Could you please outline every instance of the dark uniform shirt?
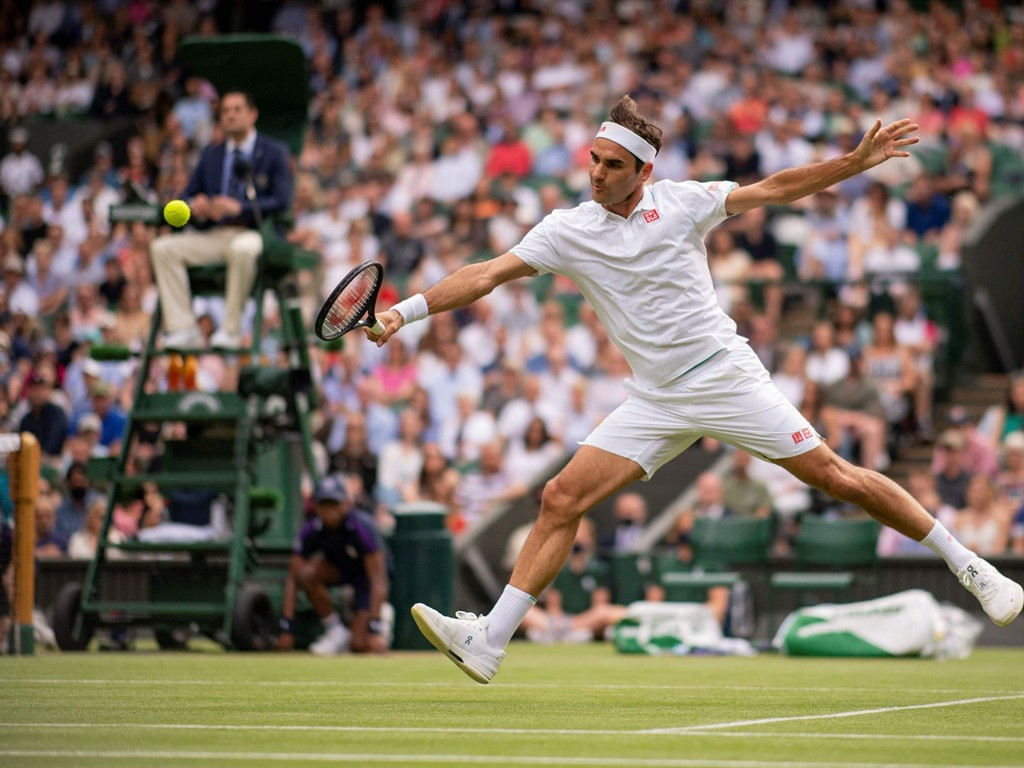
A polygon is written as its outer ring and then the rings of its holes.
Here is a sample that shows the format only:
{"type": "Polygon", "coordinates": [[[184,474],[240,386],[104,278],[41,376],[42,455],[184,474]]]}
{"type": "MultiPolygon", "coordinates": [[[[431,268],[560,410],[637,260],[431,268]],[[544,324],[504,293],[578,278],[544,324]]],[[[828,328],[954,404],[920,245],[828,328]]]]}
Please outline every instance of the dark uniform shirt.
{"type": "Polygon", "coordinates": [[[368,607],[369,587],[369,578],[366,572],[365,557],[383,549],[383,541],[378,528],[370,515],[354,508],[345,516],[337,528],[327,528],[319,517],[314,517],[304,525],[297,537],[293,551],[304,559],[308,559],[321,552],[326,561],[336,567],[341,575],[340,584],[351,584],[356,590],[357,607],[362,608],[368,607]]]}

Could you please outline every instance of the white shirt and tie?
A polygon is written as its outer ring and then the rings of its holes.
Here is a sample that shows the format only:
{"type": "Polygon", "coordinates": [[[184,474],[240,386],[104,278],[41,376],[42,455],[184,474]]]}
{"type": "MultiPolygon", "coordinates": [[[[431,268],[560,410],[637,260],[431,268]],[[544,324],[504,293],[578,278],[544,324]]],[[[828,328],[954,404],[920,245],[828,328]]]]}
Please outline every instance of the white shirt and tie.
{"type": "Polygon", "coordinates": [[[245,199],[245,182],[235,177],[235,169],[237,161],[243,158],[251,163],[256,141],[256,131],[252,130],[242,142],[236,142],[232,139],[227,140],[225,148],[225,158],[222,177],[221,194],[238,199],[245,199]]]}

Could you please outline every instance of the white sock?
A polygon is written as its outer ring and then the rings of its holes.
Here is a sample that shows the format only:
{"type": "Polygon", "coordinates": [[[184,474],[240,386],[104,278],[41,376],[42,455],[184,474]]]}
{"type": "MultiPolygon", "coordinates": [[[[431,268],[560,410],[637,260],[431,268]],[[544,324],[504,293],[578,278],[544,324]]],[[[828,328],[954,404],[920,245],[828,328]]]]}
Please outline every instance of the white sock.
{"type": "Polygon", "coordinates": [[[507,645],[515,631],[526,615],[536,602],[536,598],[510,585],[506,585],[502,594],[488,615],[489,621],[487,631],[488,644],[497,649],[502,649],[507,645]]]}
{"type": "Polygon", "coordinates": [[[943,558],[952,571],[956,573],[965,568],[970,561],[974,559],[977,555],[963,546],[937,519],[932,529],[926,537],[919,542],[943,558]]]}
{"type": "Polygon", "coordinates": [[[329,630],[337,626],[341,625],[340,615],[336,611],[332,611],[328,616],[322,618],[321,621],[324,628],[329,630]]]}

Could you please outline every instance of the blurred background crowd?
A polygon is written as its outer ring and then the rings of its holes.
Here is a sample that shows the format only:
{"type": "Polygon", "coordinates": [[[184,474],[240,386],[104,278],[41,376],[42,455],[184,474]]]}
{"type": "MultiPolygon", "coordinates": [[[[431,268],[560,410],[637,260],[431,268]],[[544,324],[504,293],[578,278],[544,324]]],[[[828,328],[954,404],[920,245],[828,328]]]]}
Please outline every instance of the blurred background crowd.
{"type": "MultiPolygon", "coordinates": [[[[1005,401],[982,414],[937,401],[956,351],[955,297],[964,235],[986,203],[1019,192],[1024,174],[1024,16],[1019,5],[978,1],[961,3],[611,0],[347,3],[101,0],[0,2],[0,118],[10,145],[0,162],[3,221],[0,236],[0,426],[40,437],[46,468],[38,512],[40,554],[81,556],[95,539],[104,504],[83,471],[84,461],[117,451],[136,376],[133,363],[96,362],[87,357],[91,344],[143,345],[157,298],[148,248],[158,229],[141,223],[110,225],[107,210],[125,197],[162,203],[180,196],[202,147],[219,139],[216,92],[184,70],[175,53],[181,37],[250,29],[283,33],[301,40],[311,67],[310,127],[295,169],[293,240],[323,255],[318,272],[302,278],[307,317],[348,269],[370,258],[385,263],[388,278],[377,305],[386,307],[470,262],[508,251],[547,213],[588,199],[589,147],[600,119],[625,92],[665,130],[655,178],[753,181],[786,167],[827,159],[852,149],[873,121],[911,117],[920,125],[921,147],[910,160],[889,163],[785,208],[753,211],[728,221],[708,238],[709,265],[722,303],[784,390],[840,453],[883,471],[909,446],[935,446],[932,464],[903,478],[920,501],[981,555],[1024,550],[1024,378],[1013,379],[1005,401]],[[72,174],[61,148],[32,145],[32,125],[84,116],[133,119],[127,142],[98,142],[86,172],[72,174]]],[[[313,347],[315,377],[324,399],[314,423],[321,465],[349,474],[366,505],[382,512],[399,500],[433,499],[451,507],[450,526],[461,534],[507,500],[520,496],[624,398],[628,366],[570,282],[543,278],[507,284],[473,306],[410,326],[383,349],[356,338],[339,350],[313,347]]],[[[829,505],[762,462],[736,457],[731,476],[700,480],[700,504],[716,514],[776,514],[788,522],[829,505]]],[[[167,514],[159,488],[152,487],[117,518],[120,536],[167,514]]],[[[235,367],[230,357],[203,355],[196,375],[199,389],[231,389],[235,367]]],[[[208,338],[223,318],[222,300],[201,298],[195,311],[208,338]]],[[[139,471],[160,460],[159,428],[132,451],[139,471]]],[[[887,555],[913,551],[914,544],[886,534],[879,544],[887,555]]],[[[263,355],[273,356],[276,312],[269,307],[263,355]]],[[[158,364],[147,387],[166,387],[165,370],[158,364]]]]}

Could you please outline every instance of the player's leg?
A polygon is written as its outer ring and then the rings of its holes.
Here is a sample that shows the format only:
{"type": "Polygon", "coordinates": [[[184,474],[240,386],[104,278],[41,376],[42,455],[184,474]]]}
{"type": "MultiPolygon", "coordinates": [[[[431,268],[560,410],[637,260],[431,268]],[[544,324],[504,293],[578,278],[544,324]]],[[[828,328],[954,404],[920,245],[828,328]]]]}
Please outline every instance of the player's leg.
{"type": "Polygon", "coordinates": [[[923,544],[943,558],[965,587],[975,595],[990,618],[998,625],[1005,626],[1016,618],[1024,603],[1024,588],[1003,576],[986,561],[964,547],[905,490],[889,478],[876,472],[852,465],[839,457],[824,444],[797,456],[775,461],[804,482],[839,499],[859,506],[880,522],[923,544]]]}
{"type": "Polygon", "coordinates": [[[564,469],[545,486],[538,518],[519,554],[509,583],[492,610],[486,617],[457,613],[453,620],[422,604],[414,605],[412,612],[418,626],[428,640],[476,681],[486,684],[493,677],[505,655],[504,648],[524,618],[534,606],[537,596],[553,580],[568,556],[581,516],[594,505],[647,473],[637,462],[591,445],[582,445],[564,469]]]}
{"type": "Polygon", "coordinates": [[[350,633],[341,620],[331,601],[329,586],[340,583],[341,575],[337,568],[325,559],[322,553],[318,553],[298,564],[295,575],[297,584],[302,587],[324,628],[323,634],[309,646],[310,651],[319,655],[331,655],[349,649],[350,633]]]}
{"type": "Polygon", "coordinates": [[[517,558],[509,583],[514,587],[535,597],[554,579],[568,557],[580,520],[586,511],[615,492],[644,476],[645,470],[634,461],[590,445],[582,445],[564,469],[545,486],[538,518],[517,558]]]}
{"type": "Polygon", "coordinates": [[[915,540],[922,540],[933,527],[935,520],[906,490],[889,478],[881,474],[847,462],[826,445],[822,444],[812,450],[794,457],[774,460],[805,483],[825,492],[839,500],[851,503],[863,509],[880,522],[915,540]]]}
{"type": "Polygon", "coordinates": [[[824,444],[807,421],[770,380],[767,372],[748,346],[729,351],[721,364],[691,382],[679,395],[692,398],[687,408],[699,422],[703,433],[772,460],[806,483],[859,506],[884,524],[919,541],[944,559],[964,586],[977,596],[986,612],[996,624],[1007,625],[1020,613],[1024,595],[1021,586],[999,574],[995,568],[962,546],[905,491],[890,479],[876,472],[853,465],[843,460],[824,444]]]}

